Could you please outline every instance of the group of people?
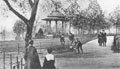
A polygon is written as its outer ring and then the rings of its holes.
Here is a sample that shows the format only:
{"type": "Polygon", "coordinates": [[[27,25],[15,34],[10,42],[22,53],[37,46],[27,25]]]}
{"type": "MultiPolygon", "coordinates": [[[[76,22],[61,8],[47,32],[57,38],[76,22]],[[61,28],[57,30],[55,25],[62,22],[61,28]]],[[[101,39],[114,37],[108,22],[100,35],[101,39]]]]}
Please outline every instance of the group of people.
{"type": "Polygon", "coordinates": [[[101,30],[103,31],[99,33],[98,36],[98,42],[100,46],[106,46],[107,39],[105,30],[101,30]]]}
{"type": "Polygon", "coordinates": [[[72,50],[76,50],[77,53],[80,53],[80,49],[82,54],[83,53],[82,44],[79,39],[80,38],[76,38],[75,40],[74,34],[70,33],[69,38],[70,42],[71,40],[71,45],[73,45],[69,48],[72,50]]]}
{"type": "MultiPolygon", "coordinates": [[[[78,38],[75,39],[74,34],[72,33],[69,34],[70,45],[73,45],[71,46],[70,47],[71,50],[76,50],[78,54],[79,52],[80,54],[80,49],[82,54],[83,53],[82,44],[78,38]]],[[[60,39],[60,40],[62,47],[65,43],[65,41],[64,34],[61,34],[60,39]]]]}
{"type": "MultiPolygon", "coordinates": [[[[25,64],[25,68],[23,69],[56,69],[55,64],[55,58],[53,54],[50,53],[52,53],[52,49],[47,49],[48,54],[46,54],[44,60],[43,66],[42,68],[40,63],[38,54],[36,48],[33,46],[34,42],[33,40],[30,40],[27,47],[26,48],[24,57],[26,62],[25,64]]],[[[82,54],[83,53],[82,44],[78,38],[75,39],[74,36],[74,34],[70,33],[69,38],[69,39],[71,42],[72,47],[70,48],[77,51],[77,53],[80,53],[80,49],[82,54]]],[[[106,46],[107,39],[106,34],[106,33],[104,30],[98,34],[98,42],[100,46],[103,46],[101,45],[106,46]]],[[[64,43],[65,43],[64,35],[62,34],[60,38],[60,41],[64,43]]]]}
{"type": "MultiPolygon", "coordinates": [[[[30,40],[27,47],[26,48],[24,58],[26,63],[25,64],[25,68],[23,69],[56,69],[55,64],[55,58],[53,54],[52,53],[52,49],[47,49],[47,53],[48,52],[45,56],[43,64],[43,67],[41,67],[41,66],[38,53],[37,54],[37,49],[33,46],[34,42],[33,40],[30,40]]],[[[71,42],[71,46],[73,43],[74,45],[75,46],[70,49],[75,49],[79,54],[81,49],[81,53],[83,53],[82,44],[78,38],[74,39],[74,34],[70,33],[69,38],[71,42]]],[[[65,43],[64,35],[62,35],[60,41],[63,41],[65,43]]]]}
{"type": "Polygon", "coordinates": [[[52,49],[47,49],[48,54],[46,54],[44,60],[43,67],[41,67],[41,66],[38,54],[36,49],[33,45],[34,41],[33,43],[33,40],[30,40],[29,43],[28,47],[26,49],[25,55],[24,56],[26,64],[25,62],[25,68],[23,69],[56,69],[55,64],[55,58],[53,54],[50,53],[52,53],[52,49]]]}

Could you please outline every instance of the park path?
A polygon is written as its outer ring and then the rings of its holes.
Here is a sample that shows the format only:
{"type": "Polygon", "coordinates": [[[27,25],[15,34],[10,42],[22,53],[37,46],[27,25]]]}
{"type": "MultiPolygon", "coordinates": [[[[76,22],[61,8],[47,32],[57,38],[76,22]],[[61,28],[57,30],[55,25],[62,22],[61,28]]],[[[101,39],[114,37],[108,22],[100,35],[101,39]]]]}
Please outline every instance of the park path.
{"type": "MultiPolygon", "coordinates": [[[[56,58],[56,64],[55,62],[56,67],[58,67],[60,69],[120,69],[120,53],[113,53],[113,50],[112,52],[111,47],[113,43],[113,38],[115,37],[111,36],[108,36],[107,39],[107,45],[106,47],[102,47],[98,45],[98,41],[97,39],[90,41],[83,45],[84,54],[75,54],[75,52],[70,52],[58,53],[54,53],[54,54],[56,58]]],[[[42,54],[39,54],[41,65],[43,65],[44,57],[44,56],[46,53],[42,54]]],[[[3,60],[0,58],[2,61],[1,61],[0,60],[1,65],[0,69],[3,69],[3,62],[2,62],[3,60]]],[[[11,69],[10,68],[9,64],[8,66],[6,66],[7,69],[11,69]]],[[[8,59],[8,65],[10,60],[11,59],[8,59]]],[[[15,57],[14,59],[16,60],[15,57]]]]}
{"type": "Polygon", "coordinates": [[[111,47],[113,43],[113,36],[108,36],[107,39],[107,45],[106,47],[102,47],[98,45],[98,39],[93,40],[83,45],[84,54],[77,54],[73,53],[76,54],[72,57],[70,56],[74,54],[69,54],[69,53],[65,55],[64,56],[59,58],[58,56],[56,59],[56,66],[60,68],[58,69],[120,69],[120,53],[113,53],[113,50],[112,52],[111,47]],[[66,57],[67,56],[69,57],[66,57]]]}

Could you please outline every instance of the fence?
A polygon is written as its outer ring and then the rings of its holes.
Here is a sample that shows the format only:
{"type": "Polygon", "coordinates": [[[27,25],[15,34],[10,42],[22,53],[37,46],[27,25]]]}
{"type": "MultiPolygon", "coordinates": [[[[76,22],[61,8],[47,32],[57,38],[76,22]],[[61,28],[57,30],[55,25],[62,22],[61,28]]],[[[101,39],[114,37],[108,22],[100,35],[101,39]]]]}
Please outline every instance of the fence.
{"type": "Polygon", "coordinates": [[[6,56],[5,52],[3,52],[3,68],[1,69],[23,69],[23,58],[19,58],[18,56],[14,57],[17,59],[13,61],[13,55],[11,54],[8,55],[10,56],[6,56]],[[9,62],[8,60],[6,64],[6,59],[7,61],[9,57],[9,61],[10,60],[9,62]],[[19,61],[19,59],[20,59],[20,60],[19,61]]]}
{"type": "MultiPolygon", "coordinates": [[[[23,69],[23,58],[18,56],[23,56],[25,48],[24,46],[26,46],[24,44],[26,43],[23,41],[1,41],[0,46],[0,51],[2,55],[3,53],[3,56],[1,60],[2,62],[3,60],[2,64],[3,63],[2,69],[6,69],[7,66],[7,69],[23,69]]],[[[42,39],[36,40],[38,39],[34,40],[34,45],[37,49],[38,53],[41,53],[41,50],[44,49],[48,48],[49,47],[53,47],[57,45],[60,45],[60,43],[59,39],[53,38],[55,39],[42,39]]],[[[66,38],[66,44],[69,44],[69,42],[66,38]]]]}
{"type": "MultiPolygon", "coordinates": [[[[0,61],[3,61],[3,65],[2,69],[6,69],[7,66],[7,69],[23,69],[23,57],[20,56],[23,56],[25,48],[24,46],[25,42],[23,41],[1,41],[0,46],[0,51],[3,55],[3,59],[0,61]],[[8,62],[9,65],[7,65],[8,62]]],[[[60,40],[57,38],[53,38],[55,39],[35,39],[34,41],[34,45],[37,49],[38,53],[42,54],[41,53],[41,50],[44,49],[48,48],[49,47],[54,47],[60,45],[60,40]]],[[[68,38],[65,38],[65,42],[66,40],[65,44],[68,45],[70,44],[70,42],[68,38]]],[[[94,37],[95,35],[93,36],[89,36],[85,37],[87,40],[88,38],[89,37],[94,37]]],[[[82,38],[84,37],[80,38],[83,42],[87,42],[83,40],[85,38],[82,38]]]]}

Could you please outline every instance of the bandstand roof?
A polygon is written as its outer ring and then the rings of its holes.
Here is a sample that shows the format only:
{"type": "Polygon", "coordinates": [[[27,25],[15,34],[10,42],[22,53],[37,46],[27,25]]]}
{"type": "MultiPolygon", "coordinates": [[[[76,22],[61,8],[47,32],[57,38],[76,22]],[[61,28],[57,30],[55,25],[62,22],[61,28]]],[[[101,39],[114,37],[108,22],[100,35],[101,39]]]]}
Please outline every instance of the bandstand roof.
{"type": "Polygon", "coordinates": [[[64,14],[57,10],[53,11],[47,16],[50,17],[65,17],[64,14]]]}
{"type": "Polygon", "coordinates": [[[48,16],[46,16],[48,17],[41,20],[52,21],[56,21],[54,20],[61,21],[67,21],[67,20],[64,15],[64,14],[57,10],[52,11],[48,16]]]}

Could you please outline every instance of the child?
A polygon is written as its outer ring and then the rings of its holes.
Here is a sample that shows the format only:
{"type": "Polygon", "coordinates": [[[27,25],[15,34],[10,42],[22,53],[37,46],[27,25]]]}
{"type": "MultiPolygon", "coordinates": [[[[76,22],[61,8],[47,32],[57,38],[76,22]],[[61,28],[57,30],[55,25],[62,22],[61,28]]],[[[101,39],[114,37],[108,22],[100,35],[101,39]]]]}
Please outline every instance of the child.
{"type": "Polygon", "coordinates": [[[52,53],[52,49],[47,49],[48,53],[45,57],[43,65],[43,69],[56,69],[54,63],[55,65],[55,59],[53,54],[50,53],[52,53]]]}
{"type": "Polygon", "coordinates": [[[69,38],[70,42],[71,40],[71,46],[74,41],[74,34],[70,33],[69,38]]]}
{"type": "Polygon", "coordinates": [[[64,47],[65,41],[64,35],[63,33],[60,37],[61,46],[62,44],[64,47]]]}

